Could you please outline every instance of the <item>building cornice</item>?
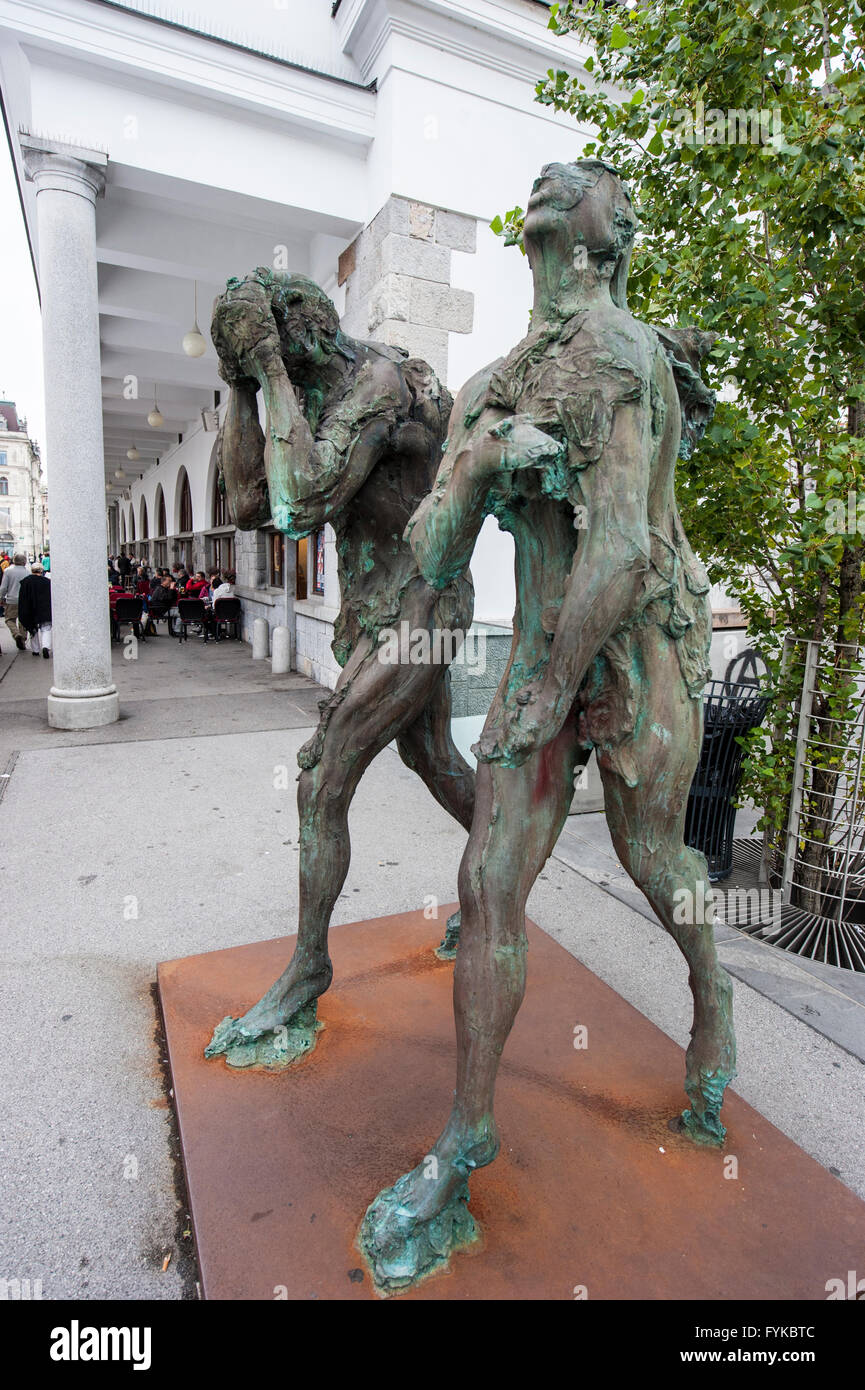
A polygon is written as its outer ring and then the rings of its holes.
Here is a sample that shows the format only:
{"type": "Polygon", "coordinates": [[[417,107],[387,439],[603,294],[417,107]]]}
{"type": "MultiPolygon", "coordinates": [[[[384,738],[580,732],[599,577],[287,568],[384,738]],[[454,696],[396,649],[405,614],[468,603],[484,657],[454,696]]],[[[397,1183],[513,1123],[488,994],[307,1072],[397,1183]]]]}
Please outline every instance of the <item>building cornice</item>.
{"type": "Polygon", "coordinates": [[[390,37],[402,37],[523,81],[534,82],[551,66],[581,67],[590,50],[572,38],[558,38],[547,26],[544,7],[537,6],[538,16],[513,0],[343,0],[334,17],[343,50],[353,58],[365,80],[382,79],[379,63],[382,52],[390,37]],[[492,39],[495,47],[485,48],[484,42],[492,39]]]}
{"type": "Polygon", "coordinates": [[[364,84],[346,76],[325,71],[283,55],[261,49],[249,42],[194,27],[192,25],[112,0],[88,0],[88,3],[101,5],[112,10],[168,28],[180,33],[188,34],[268,61],[330,81],[362,90],[375,90],[375,83],[364,84]]]}
{"type": "Polygon", "coordinates": [[[27,49],[43,51],[57,59],[94,65],[103,70],[194,93],[206,99],[220,98],[235,106],[289,121],[342,139],[369,144],[373,139],[376,97],[369,85],[344,81],[256,51],[241,44],[223,41],[183,26],[157,22],[154,17],[123,6],[87,0],[0,0],[0,26],[27,49]]]}

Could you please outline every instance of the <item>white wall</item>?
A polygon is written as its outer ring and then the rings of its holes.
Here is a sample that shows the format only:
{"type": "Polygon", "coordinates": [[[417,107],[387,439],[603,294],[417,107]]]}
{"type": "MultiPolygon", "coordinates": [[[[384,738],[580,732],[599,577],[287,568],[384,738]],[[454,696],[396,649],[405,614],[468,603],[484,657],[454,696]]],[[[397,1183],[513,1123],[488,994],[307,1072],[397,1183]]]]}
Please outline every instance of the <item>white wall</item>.
{"type": "MultiPolygon", "coordinates": [[[[204,431],[200,421],[190,423],[189,432],[185,433],[182,444],[176,445],[161,458],[159,465],[150,467],[142,480],[136,475],[130,486],[131,502],[121,502],[127,517],[127,539],[130,506],[134,508],[136,524],[136,541],[141,539],[139,525],[141,497],[146,498],[150,540],[158,534],[157,527],[156,494],[160,484],[165,498],[168,535],[175,535],[179,531],[178,516],[179,495],[178,482],[181,468],[185,466],[189,479],[193,510],[193,531],[200,532],[211,528],[210,485],[210,457],[216,437],[215,433],[204,431]]],[[[128,475],[135,465],[131,463],[123,466],[128,475]]]]}

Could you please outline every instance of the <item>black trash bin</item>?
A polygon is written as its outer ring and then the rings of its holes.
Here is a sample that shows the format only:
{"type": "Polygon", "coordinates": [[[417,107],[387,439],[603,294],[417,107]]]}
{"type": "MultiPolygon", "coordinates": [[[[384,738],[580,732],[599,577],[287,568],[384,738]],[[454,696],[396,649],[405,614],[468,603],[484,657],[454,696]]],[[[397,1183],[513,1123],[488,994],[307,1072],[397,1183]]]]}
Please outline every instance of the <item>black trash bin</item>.
{"type": "Polygon", "coordinates": [[[740,782],[743,751],[738,738],[763,723],[770,697],[760,694],[753,685],[713,680],[708,683],[703,693],[704,709],[704,731],[700,761],[690,790],[686,813],[685,843],[706,855],[710,882],[728,878],[732,870],[733,838],[736,809],[733,800],[740,782]]]}

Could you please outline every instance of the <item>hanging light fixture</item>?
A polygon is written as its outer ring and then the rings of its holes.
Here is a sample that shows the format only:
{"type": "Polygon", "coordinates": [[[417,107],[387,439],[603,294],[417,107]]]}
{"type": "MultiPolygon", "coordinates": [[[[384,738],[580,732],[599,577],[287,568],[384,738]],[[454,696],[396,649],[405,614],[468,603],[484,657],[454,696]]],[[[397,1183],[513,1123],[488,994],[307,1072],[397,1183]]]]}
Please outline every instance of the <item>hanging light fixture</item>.
{"type": "Polygon", "coordinates": [[[134,462],[140,460],[141,456],[134,443],[133,443],[132,447],[127,450],[127,459],[134,462]]]}
{"type": "Polygon", "coordinates": [[[196,358],[202,356],[206,351],[207,344],[199,328],[197,310],[197,281],[194,281],[194,328],[184,335],[182,342],[183,349],[186,355],[196,358]]]}
{"type": "Polygon", "coordinates": [[[125,478],[125,474],[122,468],[118,468],[114,474],[115,479],[121,480],[125,478]]]}
{"type": "Polygon", "coordinates": [[[156,390],[156,385],[154,385],[154,404],[147,417],[147,422],[150,427],[154,429],[160,429],[164,424],[164,418],[159,408],[156,390]]]}

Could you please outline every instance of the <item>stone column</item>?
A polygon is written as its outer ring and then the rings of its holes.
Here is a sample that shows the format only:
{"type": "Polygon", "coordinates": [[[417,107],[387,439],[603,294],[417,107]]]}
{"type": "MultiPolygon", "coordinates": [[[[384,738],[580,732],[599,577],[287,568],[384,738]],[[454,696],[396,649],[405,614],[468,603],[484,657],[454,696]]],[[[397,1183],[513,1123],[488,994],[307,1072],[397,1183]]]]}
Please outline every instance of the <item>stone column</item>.
{"type": "Polygon", "coordinates": [[[49,726],[65,729],[88,729],[114,722],[119,718],[119,699],[112,677],[105,543],[105,493],[95,220],[95,200],[104,190],[107,155],[36,137],[22,137],[22,150],[28,176],[36,185],[43,333],[47,447],[50,479],[54,683],[47,701],[49,726]]]}

